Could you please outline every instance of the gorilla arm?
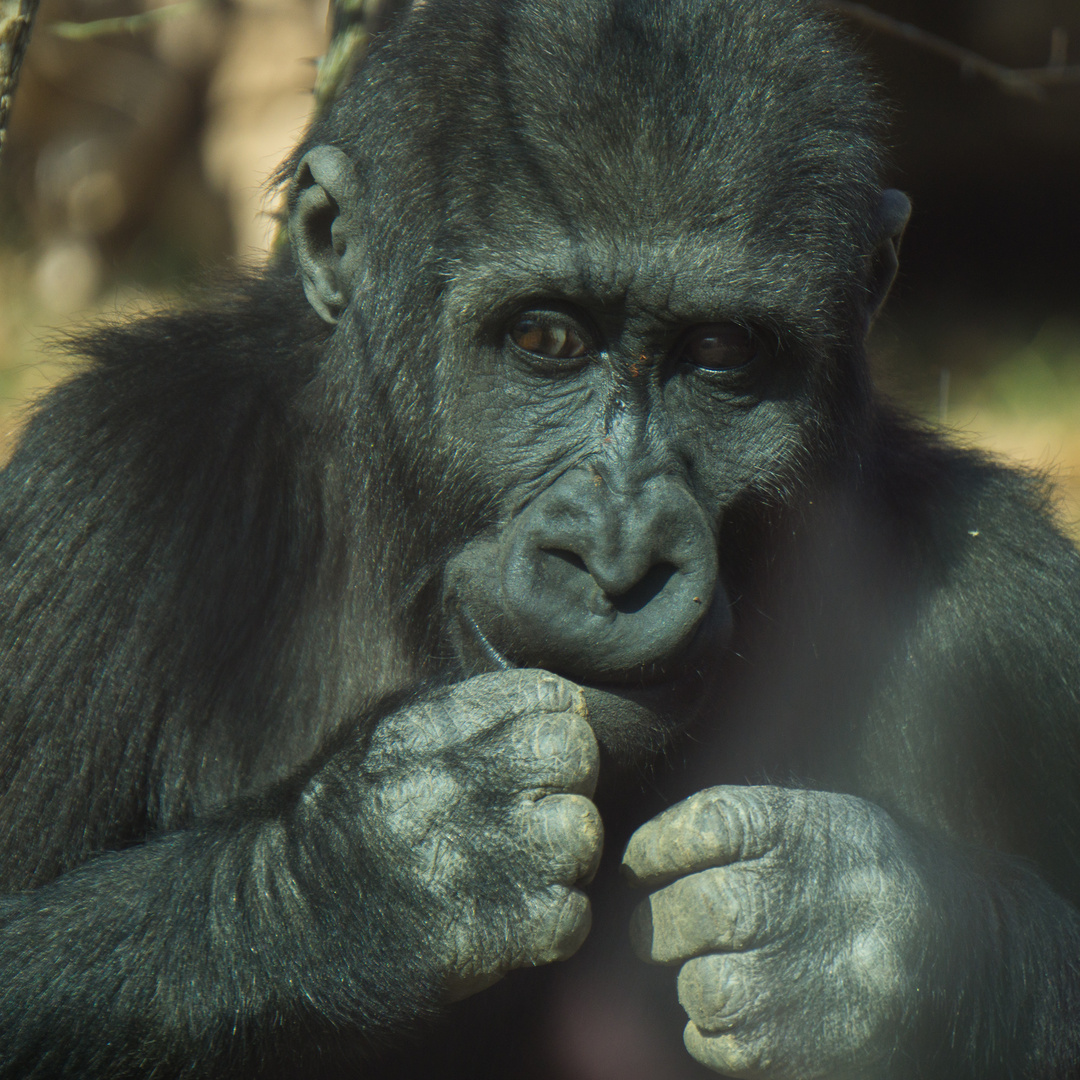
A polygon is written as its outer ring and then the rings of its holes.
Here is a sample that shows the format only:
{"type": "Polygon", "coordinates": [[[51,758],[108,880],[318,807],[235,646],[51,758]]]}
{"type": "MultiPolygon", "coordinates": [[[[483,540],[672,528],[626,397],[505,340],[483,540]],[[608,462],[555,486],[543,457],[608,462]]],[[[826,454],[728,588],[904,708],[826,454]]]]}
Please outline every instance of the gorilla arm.
{"type": "Polygon", "coordinates": [[[959,529],[947,586],[928,590],[911,631],[894,651],[869,716],[843,729],[841,782],[852,794],[761,787],[705,789],[642,827],[628,845],[624,867],[632,882],[654,890],[634,919],[634,946],[647,960],[679,966],[679,997],[690,1018],[684,1040],[695,1058],[731,1076],[776,1078],[929,1076],[947,1078],[1066,1077],[1080,1058],[1079,913],[1070,901],[1077,896],[1075,775],[1077,751],[1075,612],[1079,573],[1076,552],[1030,505],[1031,490],[1017,476],[958,456],[969,472],[966,492],[942,487],[959,529]]]}
{"type": "Polygon", "coordinates": [[[602,828],[589,796],[597,778],[597,750],[577,688],[539,672],[515,671],[472,680],[405,706],[381,722],[367,743],[354,737],[316,769],[258,802],[239,805],[212,820],[93,860],[35,892],[10,895],[0,901],[4,981],[0,996],[0,1070],[6,1075],[141,1075],[161,1068],[208,1076],[264,1075],[309,1062],[345,1028],[370,1045],[446,1000],[479,990],[513,967],[561,959],[576,950],[590,927],[588,900],[574,885],[592,874],[599,858],[602,828]]]}
{"type": "Polygon", "coordinates": [[[886,813],[865,800],[839,794],[768,787],[719,787],[700,792],[639,829],[625,852],[624,869],[633,883],[656,889],[635,913],[631,938],[643,960],[679,966],[678,999],[690,1018],[683,1037],[692,1057],[726,1075],[745,1079],[909,1076],[916,1045],[922,1076],[1063,1076],[1077,1048],[1051,1043],[1047,1033],[1064,1030],[1076,1002],[1064,994],[1051,1004],[1059,1027],[1029,1024],[1032,1011],[1047,1004],[1025,981],[1066,985],[1067,956],[1080,948],[1080,916],[1031,872],[1002,858],[992,878],[969,851],[964,859],[938,843],[913,841],[886,813]],[[965,1020],[976,1025],[975,1037],[952,1038],[965,1020]],[[947,961],[960,951],[968,965],[961,975],[947,961]],[[981,1062],[949,1059],[970,1054],[979,1045],[981,1062]],[[1018,1071],[1024,1062],[1039,1062],[1041,1072],[1018,1071]]]}

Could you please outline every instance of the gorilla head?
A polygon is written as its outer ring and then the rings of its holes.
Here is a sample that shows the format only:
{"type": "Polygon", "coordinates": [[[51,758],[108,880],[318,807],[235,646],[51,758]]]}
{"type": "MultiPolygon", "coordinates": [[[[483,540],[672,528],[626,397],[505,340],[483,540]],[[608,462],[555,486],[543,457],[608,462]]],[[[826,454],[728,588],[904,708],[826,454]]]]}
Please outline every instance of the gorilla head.
{"type": "MultiPolygon", "coordinates": [[[[780,500],[791,506],[811,475],[848,468],[868,413],[862,339],[895,268],[894,242],[908,213],[904,196],[879,189],[874,148],[878,115],[859,73],[822,24],[790,4],[521,3],[498,6],[428,0],[364,66],[360,85],[312,135],[293,161],[291,233],[307,297],[334,330],[329,353],[360,401],[387,403],[374,425],[358,403],[347,438],[355,454],[375,455],[396,426],[425,464],[406,483],[424,513],[436,497],[452,556],[441,578],[429,559],[404,571],[416,597],[441,588],[443,625],[425,619],[424,656],[454,654],[463,674],[516,665],[544,667],[616,693],[624,704],[592,711],[606,745],[633,751],[691,712],[692,698],[709,685],[731,628],[749,522],[780,500]]],[[[399,539],[432,531],[428,519],[401,524],[399,539]]],[[[398,477],[377,511],[392,518],[398,477]]]]}
{"type": "Polygon", "coordinates": [[[908,201],[879,185],[872,97],[841,39],[799,0],[416,0],[289,162],[291,248],[243,285],[195,310],[136,319],[87,338],[88,364],[40,404],[0,486],[0,878],[0,1074],[24,1076],[419,1076],[686,1075],[677,1031],[694,1058],[726,1076],[1073,1077],[1080,1062],[1080,802],[1080,562],[1030,478],[943,443],[870,392],[862,341],[892,278],[908,201]],[[647,778],[601,763],[594,733],[615,758],[636,761],[672,741],[647,778]],[[596,911],[596,932],[564,975],[531,971],[577,951],[596,911]],[[452,999],[457,1011],[426,1040],[411,1037],[452,999]],[[649,891],[631,919],[619,856],[630,882],[649,891]],[[624,939],[628,919],[635,951],[665,968],[643,976],[624,939]]]}

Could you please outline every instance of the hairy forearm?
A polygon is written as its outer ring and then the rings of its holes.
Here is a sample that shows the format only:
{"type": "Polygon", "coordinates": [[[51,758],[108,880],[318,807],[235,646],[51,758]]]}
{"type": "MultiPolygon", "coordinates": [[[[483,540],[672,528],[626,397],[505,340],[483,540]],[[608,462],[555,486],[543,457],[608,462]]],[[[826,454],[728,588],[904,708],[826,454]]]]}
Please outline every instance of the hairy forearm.
{"type": "Polygon", "coordinates": [[[1080,1058],[1080,913],[1024,864],[998,855],[971,851],[947,861],[938,853],[927,861],[926,877],[935,900],[936,921],[928,930],[914,1026],[920,1045],[918,1058],[926,1076],[988,1080],[1022,1078],[1049,1080],[1075,1076],[1080,1058]]]}
{"type": "MultiPolygon", "coordinates": [[[[371,1039],[426,1009],[425,974],[390,940],[374,940],[372,926],[379,925],[387,939],[388,910],[407,921],[409,908],[374,886],[351,834],[333,825],[333,813],[318,815],[310,804],[275,816],[239,815],[98,857],[43,889],[0,899],[0,1072],[10,1076],[141,1075],[152,1069],[221,1077],[290,1055],[299,1065],[313,1036],[324,1047],[339,1026],[371,1039]]],[[[412,940],[405,925],[400,939],[412,940]]]]}

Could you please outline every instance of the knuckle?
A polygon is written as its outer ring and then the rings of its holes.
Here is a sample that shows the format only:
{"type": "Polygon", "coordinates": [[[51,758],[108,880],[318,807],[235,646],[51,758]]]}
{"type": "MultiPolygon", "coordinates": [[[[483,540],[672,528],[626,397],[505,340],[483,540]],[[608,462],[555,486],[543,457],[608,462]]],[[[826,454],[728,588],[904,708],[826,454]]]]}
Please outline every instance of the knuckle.
{"type": "Polygon", "coordinates": [[[568,780],[576,779],[589,771],[595,749],[595,740],[587,724],[571,714],[561,713],[549,713],[541,716],[533,723],[531,743],[534,756],[541,761],[550,764],[555,774],[568,780]]]}
{"type": "Polygon", "coordinates": [[[585,938],[591,926],[591,906],[588,897],[578,889],[563,889],[561,901],[557,905],[557,914],[555,926],[554,940],[559,959],[567,957],[577,950],[585,938]]]}
{"type": "Polygon", "coordinates": [[[602,850],[603,828],[599,813],[594,805],[582,795],[555,794],[547,796],[534,805],[529,813],[526,826],[529,835],[530,847],[550,863],[550,870],[555,880],[568,884],[594,873],[602,850]]]}
{"type": "Polygon", "coordinates": [[[710,954],[687,961],[682,967],[677,978],[678,1001],[692,1022],[702,1031],[732,1031],[749,1020],[757,996],[746,971],[747,965],[744,958],[710,954]]]}
{"type": "Polygon", "coordinates": [[[726,948],[736,951],[745,950],[763,938],[769,924],[768,894],[756,869],[741,863],[728,868],[706,871],[701,875],[705,906],[708,913],[720,930],[719,941],[726,948]]]}
{"type": "Polygon", "coordinates": [[[733,888],[732,874],[718,869],[704,871],[685,879],[676,902],[682,904],[683,917],[696,923],[699,936],[729,948],[736,947],[733,939],[742,913],[738,888],[733,888]]]}
{"type": "Polygon", "coordinates": [[[583,718],[587,715],[583,691],[580,687],[566,679],[549,672],[540,670],[533,672],[536,700],[539,707],[546,711],[558,713],[571,712],[583,718]]]}
{"type": "Polygon", "coordinates": [[[514,966],[539,965],[565,959],[573,955],[585,940],[591,927],[591,907],[588,897],[580,890],[555,886],[541,892],[531,903],[532,912],[527,921],[526,939],[520,960],[514,966]]]}
{"type": "Polygon", "coordinates": [[[572,712],[582,716],[587,715],[583,690],[573,682],[543,669],[516,669],[487,673],[475,676],[462,685],[470,697],[489,702],[502,697],[511,713],[551,712],[555,713],[572,712]]]}
{"type": "Polygon", "coordinates": [[[563,712],[524,717],[517,719],[511,734],[509,752],[500,753],[503,760],[510,762],[518,775],[533,778],[538,787],[586,795],[591,795],[595,788],[599,771],[599,753],[594,735],[586,722],[575,714],[563,712]]]}
{"type": "Polygon", "coordinates": [[[727,792],[722,802],[714,803],[718,812],[720,827],[726,830],[731,839],[732,846],[738,853],[738,858],[751,858],[763,856],[775,845],[777,815],[774,806],[777,789],[758,787],[750,787],[738,789],[713,789],[719,792],[727,792]]]}
{"type": "Polygon", "coordinates": [[[696,1060],[714,1070],[730,1077],[740,1078],[753,1077],[766,1074],[769,1063],[762,1043],[757,1039],[737,1036],[732,1033],[721,1033],[715,1034],[699,1029],[691,1020],[684,1032],[684,1043],[691,1056],[696,1060]]]}
{"type": "Polygon", "coordinates": [[[565,770],[564,786],[578,793],[590,796],[595,790],[599,774],[599,749],[595,735],[586,720],[577,713],[563,714],[562,733],[567,746],[561,762],[565,770]]]}
{"type": "Polygon", "coordinates": [[[664,879],[765,856],[775,845],[775,815],[770,794],[777,789],[715,787],[700,791],[643,825],[631,838],[624,857],[624,872],[634,884],[656,883],[664,879]]]}

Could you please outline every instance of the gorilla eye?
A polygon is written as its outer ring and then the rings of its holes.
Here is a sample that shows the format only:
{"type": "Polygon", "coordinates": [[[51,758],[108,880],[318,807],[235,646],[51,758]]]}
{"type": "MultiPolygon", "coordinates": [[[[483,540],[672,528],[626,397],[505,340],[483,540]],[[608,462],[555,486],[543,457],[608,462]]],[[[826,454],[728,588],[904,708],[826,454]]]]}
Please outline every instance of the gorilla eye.
{"type": "Polygon", "coordinates": [[[685,341],[680,358],[686,362],[702,369],[714,371],[729,371],[744,367],[756,358],[758,345],[752,333],[744,327],[731,323],[719,323],[701,326],[692,331],[685,341]]]}
{"type": "Polygon", "coordinates": [[[515,346],[529,353],[546,359],[565,360],[580,358],[586,355],[588,350],[582,336],[572,321],[555,313],[524,313],[512,326],[508,335],[515,346]]]}

